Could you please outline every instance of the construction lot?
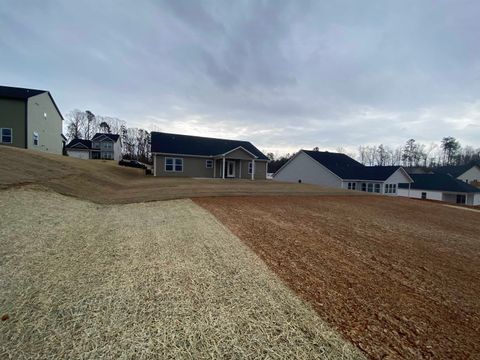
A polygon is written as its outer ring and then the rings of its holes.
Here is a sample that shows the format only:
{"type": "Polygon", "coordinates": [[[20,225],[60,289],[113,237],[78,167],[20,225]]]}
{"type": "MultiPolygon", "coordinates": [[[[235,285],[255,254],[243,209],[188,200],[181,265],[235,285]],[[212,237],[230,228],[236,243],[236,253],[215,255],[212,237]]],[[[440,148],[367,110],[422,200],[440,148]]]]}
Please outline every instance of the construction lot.
{"type": "Polygon", "coordinates": [[[0,322],[0,358],[5,359],[97,359],[101,358],[118,359],[255,359],[259,358],[278,359],[292,358],[301,359],[361,359],[362,355],[333,331],[306,305],[277,278],[254,253],[207,212],[189,200],[181,200],[141,204],[102,206],[44,191],[15,189],[0,192],[0,213],[2,217],[0,259],[0,277],[1,281],[0,310],[6,320],[0,322]]]}
{"type": "Polygon", "coordinates": [[[210,211],[262,258],[271,270],[316,310],[319,315],[372,358],[422,358],[463,359],[480,357],[480,213],[436,204],[406,199],[379,197],[323,197],[232,198],[200,199],[193,200],[210,211]]]}
{"type": "Polygon", "coordinates": [[[112,162],[81,160],[0,146],[0,240],[0,317],[0,358],[186,358],[351,359],[355,358],[458,359],[480,358],[480,211],[409,199],[374,195],[302,184],[289,184],[266,181],[232,181],[146,177],[141,170],[120,167],[112,162]]]}

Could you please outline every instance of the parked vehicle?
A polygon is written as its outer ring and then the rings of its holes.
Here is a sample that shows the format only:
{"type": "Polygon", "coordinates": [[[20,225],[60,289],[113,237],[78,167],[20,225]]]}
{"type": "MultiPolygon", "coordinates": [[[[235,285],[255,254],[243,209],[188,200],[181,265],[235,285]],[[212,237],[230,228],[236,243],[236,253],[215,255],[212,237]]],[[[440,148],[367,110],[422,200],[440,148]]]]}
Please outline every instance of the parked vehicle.
{"type": "Polygon", "coordinates": [[[119,165],[123,166],[132,167],[136,168],[147,169],[147,166],[144,164],[136,160],[127,160],[123,159],[119,161],[119,165]]]}

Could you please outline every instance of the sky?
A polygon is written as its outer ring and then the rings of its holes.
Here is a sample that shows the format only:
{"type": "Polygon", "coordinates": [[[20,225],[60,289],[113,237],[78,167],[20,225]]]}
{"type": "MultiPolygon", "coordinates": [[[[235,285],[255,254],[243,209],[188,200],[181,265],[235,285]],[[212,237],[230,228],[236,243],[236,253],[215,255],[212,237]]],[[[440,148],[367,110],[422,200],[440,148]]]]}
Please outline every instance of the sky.
{"type": "Polygon", "coordinates": [[[76,108],[125,120],[130,127],[142,127],[149,130],[247,140],[251,141],[260,149],[281,154],[317,146],[322,150],[347,149],[351,151],[362,145],[381,144],[402,145],[411,137],[422,143],[439,142],[444,136],[454,136],[464,145],[480,146],[480,1],[450,0],[289,1],[275,0],[270,1],[108,0],[86,1],[33,0],[0,0],[0,84],[49,90],[64,115],[76,108]]]}

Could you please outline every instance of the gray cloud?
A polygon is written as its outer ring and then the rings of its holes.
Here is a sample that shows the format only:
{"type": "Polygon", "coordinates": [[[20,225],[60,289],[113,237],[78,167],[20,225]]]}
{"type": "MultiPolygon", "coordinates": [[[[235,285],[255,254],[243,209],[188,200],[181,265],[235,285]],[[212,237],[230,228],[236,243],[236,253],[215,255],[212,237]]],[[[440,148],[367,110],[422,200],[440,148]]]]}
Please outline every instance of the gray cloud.
{"type": "Polygon", "coordinates": [[[64,113],[76,107],[123,118],[132,125],[167,131],[250,139],[263,148],[280,151],[293,151],[301,147],[350,148],[369,143],[399,144],[412,137],[425,142],[437,141],[447,135],[457,136],[463,143],[479,146],[480,126],[480,68],[479,47],[480,23],[477,19],[480,3],[468,1],[345,1],[327,2],[305,1],[140,1],[136,2],[111,0],[72,2],[46,0],[41,2],[6,0],[0,4],[0,76],[3,84],[50,89],[64,113]]]}

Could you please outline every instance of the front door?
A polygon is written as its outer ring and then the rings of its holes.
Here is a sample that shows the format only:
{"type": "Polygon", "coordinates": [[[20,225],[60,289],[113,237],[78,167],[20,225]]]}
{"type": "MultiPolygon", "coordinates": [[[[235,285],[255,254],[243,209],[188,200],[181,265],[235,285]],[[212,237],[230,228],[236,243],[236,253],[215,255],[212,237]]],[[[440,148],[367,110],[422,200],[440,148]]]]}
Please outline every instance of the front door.
{"type": "Polygon", "coordinates": [[[233,161],[227,161],[227,177],[235,177],[235,162],[233,161]]]}

